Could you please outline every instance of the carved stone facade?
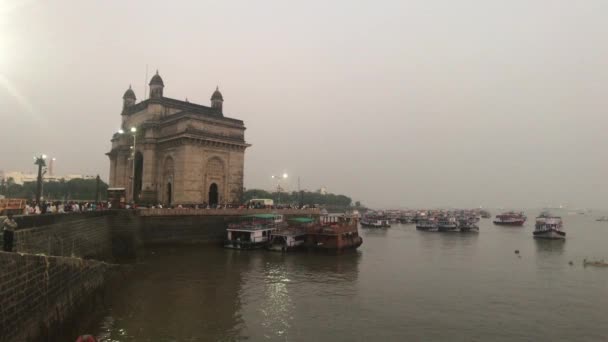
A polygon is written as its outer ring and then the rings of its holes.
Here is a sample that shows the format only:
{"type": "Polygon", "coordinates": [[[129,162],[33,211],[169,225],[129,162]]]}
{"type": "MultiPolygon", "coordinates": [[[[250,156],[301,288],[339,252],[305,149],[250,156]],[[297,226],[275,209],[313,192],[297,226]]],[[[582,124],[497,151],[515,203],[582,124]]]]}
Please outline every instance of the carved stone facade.
{"type": "Polygon", "coordinates": [[[245,150],[249,145],[245,142],[244,135],[245,127],[241,120],[225,117],[222,112],[223,97],[218,89],[212,94],[212,107],[204,106],[163,96],[164,82],[157,72],[150,82],[150,98],[138,103],[131,88],[123,95],[122,129],[112,137],[112,149],[108,154],[110,161],[110,187],[125,187],[128,200],[143,203],[185,204],[200,203],[218,204],[239,202],[243,191],[244,157],[245,150]]]}

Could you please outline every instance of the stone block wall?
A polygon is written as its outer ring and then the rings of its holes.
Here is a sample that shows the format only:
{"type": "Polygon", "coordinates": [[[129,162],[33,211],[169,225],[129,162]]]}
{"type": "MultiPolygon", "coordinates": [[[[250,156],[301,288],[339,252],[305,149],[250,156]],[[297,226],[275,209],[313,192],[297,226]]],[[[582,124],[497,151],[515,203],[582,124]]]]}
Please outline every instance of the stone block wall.
{"type": "Polygon", "coordinates": [[[51,340],[57,331],[84,303],[88,301],[94,292],[102,289],[108,270],[114,266],[98,261],[61,257],[50,257],[26,254],[0,252],[0,342],[17,341],[32,341],[51,340]]]}
{"type": "Polygon", "coordinates": [[[227,218],[220,216],[148,216],[139,218],[140,227],[139,236],[143,245],[164,244],[184,244],[207,243],[218,243],[226,237],[227,218]]]}
{"type": "Polygon", "coordinates": [[[81,220],[84,218],[90,218],[104,216],[113,214],[113,211],[93,211],[91,212],[70,213],[56,214],[32,215],[15,216],[15,219],[21,229],[26,228],[31,228],[51,225],[54,224],[81,220]]]}
{"type": "Polygon", "coordinates": [[[18,229],[15,233],[15,251],[24,253],[54,255],[55,256],[71,256],[85,258],[95,258],[103,259],[111,255],[111,240],[110,229],[108,225],[107,215],[90,217],[85,215],[80,218],[73,216],[71,220],[61,220],[60,222],[34,228],[18,229]]]}
{"type": "Polygon", "coordinates": [[[157,208],[153,209],[137,209],[137,216],[240,216],[260,214],[280,214],[285,216],[304,217],[318,217],[320,213],[319,209],[308,209],[304,210],[294,209],[249,209],[241,208],[219,209],[202,209],[180,208],[175,208],[171,209],[167,208],[157,208]]]}

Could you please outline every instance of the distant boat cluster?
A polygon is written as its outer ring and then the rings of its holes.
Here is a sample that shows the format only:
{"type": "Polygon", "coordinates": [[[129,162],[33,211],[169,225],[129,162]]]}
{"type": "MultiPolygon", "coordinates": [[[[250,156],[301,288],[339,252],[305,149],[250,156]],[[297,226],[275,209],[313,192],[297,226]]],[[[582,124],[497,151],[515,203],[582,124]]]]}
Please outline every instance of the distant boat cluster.
{"type": "MultiPolygon", "coordinates": [[[[373,228],[387,228],[396,223],[407,224],[415,224],[417,230],[440,232],[479,232],[478,222],[483,218],[490,218],[491,214],[487,210],[477,209],[462,209],[458,210],[399,210],[371,211],[364,214],[360,221],[362,227],[373,228]]],[[[543,212],[536,219],[533,237],[545,239],[565,239],[566,234],[563,230],[563,222],[561,217],[552,215],[548,212],[543,212]]],[[[500,226],[523,226],[528,217],[522,212],[509,211],[495,216],[493,223],[500,226]]],[[[603,221],[608,219],[603,218],[597,221],[603,221]]]]}
{"type": "Polygon", "coordinates": [[[471,210],[452,210],[448,211],[442,210],[415,210],[367,212],[361,219],[361,224],[363,227],[382,228],[386,228],[395,223],[410,224],[415,224],[418,230],[444,232],[478,232],[479,228],[477,224],[481,217],[489,217],[489,213],[485,211],[477,209],[471,210]]]}

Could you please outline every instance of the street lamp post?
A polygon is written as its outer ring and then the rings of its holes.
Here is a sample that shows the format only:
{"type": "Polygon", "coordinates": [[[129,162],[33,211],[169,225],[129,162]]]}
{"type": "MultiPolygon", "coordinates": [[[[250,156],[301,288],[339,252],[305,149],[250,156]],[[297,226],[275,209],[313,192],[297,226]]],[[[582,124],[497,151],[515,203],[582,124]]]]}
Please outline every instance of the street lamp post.
{"type": "Polygon", "coordinates": [[[132,173],[131,177],[132,181],[131,180],[132,190],[132,201],[135,203],[137,199],[136,196],[136,191],[135,172],[136,170],[135,165],[136,161],[135,157],[136,145],[136,134],[137,130],[136,127],[131,127],[130,130],[132,134],[133,138],[133,142],[131,154],[132,166],[132,173]]]}
{"type": "Polygon", "coordinates": [[[44,154],[41,155],[36,157],[37,156],[34,157],[35,163],[33,164],[38,165],[37,187],[36,190],[36,204],[40,204],[40,201],[42,193],[42,177],[43,175],[42,170],[46,165],[45,159],[46,161],[47,156],[44,154]]]}

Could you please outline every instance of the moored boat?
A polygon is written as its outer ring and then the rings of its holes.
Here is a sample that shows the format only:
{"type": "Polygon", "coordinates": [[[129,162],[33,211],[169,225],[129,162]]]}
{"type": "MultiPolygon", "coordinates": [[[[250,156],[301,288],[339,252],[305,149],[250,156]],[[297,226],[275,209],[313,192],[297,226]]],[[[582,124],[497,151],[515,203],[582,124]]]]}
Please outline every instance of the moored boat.
{"type": "Polygon", "coordinates": [[[509,212],[498,215],[496,215],[496,217],[493,222],[494,224],[499,225],[518,226],[522,226],[525,222],[527,218],[523,213],[523,212],[518,213],[514,212],[509,212]]]}
{"type": "Polygon", "coordinates": [[[534,238],[553,239],[565,239],[566,233],[562,230],[563,224],[561,217],[557,216],[553,216],[548,213],[544,213],[537,217],[536,220],[535,229],[533,233],[534,238]]]}
{"type": "Polygon", "coordinates": [[[273,251],[278,251],[287,252],[305,248],[309,228],[313,226],[316,222],[314,219],[305,217],[297,217],[288,220],[289,222],[289,226],[275,230],[271,233],[270,240],[266,248],[273,251]]]}
{"type": "Polygon", "coordinates": [[[398,220],[399,223],[404,224],[410,224],[414,223],[414,217],[411,215],[407,214],[405,215],[401,215],[398,220]]]}
{"type": "Polygon", "coordinates": [[[455,217],[443,217],[438,220],[437,226],[438,230],[438,231],[443,232],[454,231],[458,231],[458,222],[457,222],[455,217]]]}
{"type": "Polygon", "coordinates": [[[416,224],[416,229],[419,230],[432,230],[437,229],[437,223],[433,220],[425,218],[423,219],[419,219],[416,224]]]}
{"type": "Polygon", "coordinates": [[[321,219],[319,224],[308,227],[308,233],[306,245],[309,249],[330,252],[340,253],[346,250],[358,248],[362,243],[362,239],[358,233],[358,225],[356,219],[348,216],[330,216],[321,219]]]}
{"type": "Polygon", "coordinates": [[[360,223],[362,227],[381,228],[387,228],[391,226],[389,219],[381,215],[371,214],[366,214],[361,218],[360,223]]]}
{"type": "Polygon", "coordinates": [[[458,226],[460,232],[479,232],[479,227],[475,224],[476,220],[473,218],[464,218],[460,220],[459,219],[458,226]]]}
{"type": "Polygon", "coordinates": [[[254,249],[264,247],[269,241],[272,232],[275,230],[284,226],[283,216],[275,214],[257,214],[253,215],[245,216],[241,222],[229,225],[227,229],[227,238],[224,243],[224,248],[239,249],[254,249]]]}

